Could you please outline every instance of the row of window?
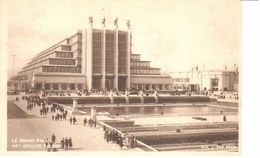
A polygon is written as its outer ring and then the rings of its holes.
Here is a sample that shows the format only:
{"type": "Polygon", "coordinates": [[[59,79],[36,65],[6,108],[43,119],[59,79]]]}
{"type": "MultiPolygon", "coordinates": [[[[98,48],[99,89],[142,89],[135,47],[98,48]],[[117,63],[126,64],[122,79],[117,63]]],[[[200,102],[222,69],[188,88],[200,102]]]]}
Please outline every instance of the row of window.
{"type": "Polygon", "coordinates": [[[106,41],[106,49],[114,50],[114,44],[116,43],[112,42],[106,41]]]}
{"type": "Polygon", "coordinates": [[[118,73],[121,74],[126,74],[126,67],[124,66],[119,66],[118,69],[118,73]]]}
{"type": "Polygon", "coordinates": [[[114,58],[106,58],[106,65],[114,65],[114,58]]]}
{"type": "Polygon", "coordinates": [[[101,43],[100,41],[93,41],[93,43],[92,48],[95,49],[101,49],[102,48],[101,43]]]}
{"type": "Polygon", "coordinates": [[[176,82],[190,82],[190,78],[173,78],[173,81],[176,82]]]}
{"type": "Polygon", "coordinates": [[[125,50],[125,52],[127,48],[127,44],[125,42],[121,43],[123,42],[119,42],[118,45],[118,49],[121,50],[125,50]]]}
{"type": "Polygon", "coordinates": [[[81,69],[77,67],[70,67],[56,66],[43,66],[42,68],[42,72],[58,72],[73,73],[77,73],[81,71],[81,69]]]}
{"type": "Polygon", "coordinates": [[[82,47],[82,43],[77,43],[73,45],[72,44],[71,49],[73,51],[79,49],[82,47]]]}
{"type": "Polygon", "coordinates": [[[106,65],[106,73],[114,73],[114,66],[112,65],[106,65]]]}
{"type": "Polygon", "coordinates": [[[60,83],[62,84],[56,83],[44,83],[44,88],[42,84],[43,83],[36,83],[35,87],[37,91],[38,90],[44,89],[47,90],[75,90],[77,88],[78,90],[82,90],[83,88],[83,84],[76,84],[78,85],[71,83],[60,83]]]}
{"type": "Polygon", "coordinates": [[[153,90],[168,90],[169,89],[169,85],[165,85],[159,84],[160,85],[151,84],[153,85],[149,84],[137,84],[130,86],[137,89],[153,90]]]}
{"type": "Polygon", "coordinates": [[[71,47],[67,45],[62,45],[61,48],[61,50],[68,51],[72,50],[71,49],[71,47]]]}
{"type": "Polygon", "coordinates": [[[142,67],[149,67],[150,65],[150,63],[148,62],[144,62],[138,61],[140,62],[131,62],[131,66],[142,67]]]}
{"type": "Polygon", "coordinates": [[[131,59],[136,60],[140,60],[140,55],[133,55],[132,53],[131,58],[131,59]]]}
{"type": "Polygon", "coordinates": [[[101,32],[94,32],[93,35],[93,40],[97,41],[101,41],[101,32]]]}
{"type": "Polygon", "coordinates": [[[119,34],[118,36],[118,40],[121,42],[125,42],[127,38],[127,35],[125,34],[119,34]]]}
{"type": "Polygon", "coordinates": [[[106,41],[114,41],[114,34],[112,33],[106,33],[106,41]]]}
{"type": "Polygon", "coordinates": [[[71,59],[70,60],[60,59],[49,59],[49,64],[56,65],[75,65],[75,60],[71,59]]]}
{"type": "Polygon", "coordinates": [[[156,74],[160,74],[160,69],[131,69],[131,73],[134,74],[151,74],[149,75],[156,74]]]}
{"type": "MultiPolygon", "coordinates": [[[[101,66],[99,65],[93,65],[92,69],[93,67],[93,73],[101,73],[101,66]]],[[[114,73],[114,66],[112,65],[108,65],[110,66],[106,66],[106,73],[114,73]]],[[[126,74],[126,67],[122,66],[120,67],[118,67],[118,73],[121,74],[126,74]]]]}
{"type": "Polygon", "coordinates": [[[101,66],[99,65],[94,65],[92,66],[93,72],[94,73],[101,73],[101,66]]]}
{"type": "Polygon", "coordinates": [[[69,52],[56,52],[56,57],[67,58],[73,58],[73,53],[69,52]]]}
{"type": "MultiPolygon", "coordinates": [[[[101,34],[102,36],[101,32],[94,32],[93,35],[93,40],[100,41],[101,41],[101,34]]],[[[113,33],[106,33],[106,40],[110,41],[114,41],[114,37],[115,37],[113,33]]],[[[119,34],[118,36],[118,40],[124,42],[127,40],[127,34],[119,34]]]]}

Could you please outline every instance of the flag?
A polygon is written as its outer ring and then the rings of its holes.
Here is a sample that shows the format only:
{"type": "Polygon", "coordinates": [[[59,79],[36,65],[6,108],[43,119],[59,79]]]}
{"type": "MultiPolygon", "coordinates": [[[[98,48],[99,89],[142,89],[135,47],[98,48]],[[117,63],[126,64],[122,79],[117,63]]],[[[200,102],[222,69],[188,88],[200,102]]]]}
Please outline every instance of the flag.
{"type": "Polygon", "coordinates": [[[118,24],[118,19],[117,17],[114,21],[114,25],[117,26],[118,24]]]}
{"type": "Polygon", "coordinates": [[[130,27],[130,20],[127,20],[127,26],[130,27]]]}
{"type": "Polygon", "coordinates": [[[104,17],[103,16],[102,23],[103,24],[105,24],[105,20],[106,21],[104,17]]]}
{"type": "Polygon", "coordinates": [[[89,17],[89,23],[93,23],[93,17],[89,17]]]}
{"type": "Polygon", "coordinates": [[[197,72],[198,70],[198,65],[197,63],[196,70],[197,72]]]}

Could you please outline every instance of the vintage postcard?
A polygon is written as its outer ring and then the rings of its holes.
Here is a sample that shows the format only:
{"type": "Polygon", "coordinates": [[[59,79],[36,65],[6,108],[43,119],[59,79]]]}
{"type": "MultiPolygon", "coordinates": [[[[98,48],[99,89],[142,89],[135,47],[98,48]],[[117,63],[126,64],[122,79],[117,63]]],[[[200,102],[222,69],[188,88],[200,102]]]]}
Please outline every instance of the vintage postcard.
{"type": "Polygon", "coordinates": [[[240,85],[242,13],[242,1],[236,0],[105,0],[0,0],[2,9],[1,14],[5,23],[1,26],[2,38],[6,38],[5,49],[6,63],[5,100],[1,117],[1,152],[13,154],[34,153],[75,153],[79,152],[88,153],[99,152],[141,154],[155,153],[160,154],[172,152],[177,153],[185,153],[239,155],[241,150],[240,107],[240,85]]]}

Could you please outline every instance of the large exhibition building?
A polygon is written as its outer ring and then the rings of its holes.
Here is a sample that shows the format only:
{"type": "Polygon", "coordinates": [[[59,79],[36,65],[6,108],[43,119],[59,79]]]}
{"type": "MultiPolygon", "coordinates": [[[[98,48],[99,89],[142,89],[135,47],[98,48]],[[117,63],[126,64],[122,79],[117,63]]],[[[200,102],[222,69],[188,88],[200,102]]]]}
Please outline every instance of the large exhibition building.
{"type": "Polygon", "coordinates": [[[31,89],[38,90],[81,90],[86,89],[90,90],[94,89],[103,90],[108,90],[112,89],[117,90],[135,89],[156,90],[169,90],[172,78],[168,75],[162,75],[159,68],[154,68],[150,66],[150,61],[142,61],[139,54],[132,53],[131,44],[132,38],[130,28],[130,22],[127,21],[128,30],[124,31],[118,29],[117,19],[114,21],[115,29],[111,30],[105,28],[105,19],[103,19],[103,29],[94,29],[92,25],[93,21],[92,17],[89,18],[90,27],[87,29],[78,30],[76,33],[43,51],[37,54],[18,74],[16,78],[16,90],[27,90],[31,89]]]}

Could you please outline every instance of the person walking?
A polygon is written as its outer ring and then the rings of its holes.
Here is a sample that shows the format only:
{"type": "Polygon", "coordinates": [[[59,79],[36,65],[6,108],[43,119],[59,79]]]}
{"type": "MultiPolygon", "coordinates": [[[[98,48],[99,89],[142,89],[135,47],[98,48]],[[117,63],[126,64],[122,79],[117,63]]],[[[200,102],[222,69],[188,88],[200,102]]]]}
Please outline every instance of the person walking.
{"type": "Polygon", "coordinates": [[[65,141],[65,149],[68,149],[68,140],[66,136],[65,141]]]}
{"type": "Polygon", "coordinates": [[[86,126],[87,123],[87,119],[85,117],[83,121],[84,126],[86,126]]]}
{"type": "Polygon", "coordinates": [[[72,124],[72,117],[70,117],[69,122],[70,120],[70,124],[72,124]]]}
{"type": "Polygon", "coordinates": [[[65,141],[64,143],[64,138],[62,138],[61,143],[61,148],[64,149],[64,145],[65,141]]]}
{"type": "Polygon", "coordinates": [[[72,148],[72,144],[73,146],[72,141],[71,137],[69,137],[68,142],[69,148],[72,148]]]}
{"type": "Polygon", "coordinates": [[[45,146],[47,149],[48,145],[48,138],[46,138],[45,141],[45,146]]]}
{"type": "Polygon", "coordinates": [[[53,133],[52,138],[52,143],[55,143],[56,137],[53,133]]]}
{"type": "Polygon", "coordinates": [[[75,117],[73,115],[73,124],[75,125],[77,121],[75,117]]]}
{"type": "Polygon", "coordinates": [[[226,122],[227,120],[225,114],[223,117],[223,121],[226,122]]]}

